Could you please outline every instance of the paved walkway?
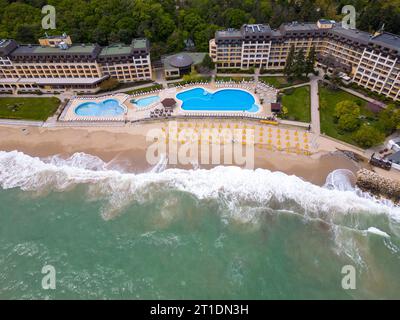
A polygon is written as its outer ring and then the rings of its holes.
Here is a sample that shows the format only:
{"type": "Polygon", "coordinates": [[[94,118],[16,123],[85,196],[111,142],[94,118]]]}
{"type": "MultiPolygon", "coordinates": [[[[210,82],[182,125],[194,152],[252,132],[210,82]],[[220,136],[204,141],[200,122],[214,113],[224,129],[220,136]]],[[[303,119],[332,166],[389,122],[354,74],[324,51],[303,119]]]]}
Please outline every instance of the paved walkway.
{"type": "Polygon", "coordinates": [[[320,127],[320,123],[319,102],[319,98],[318,83],[319,77],[313,76],[312,75],[310,84],[311,90],[311,128],[315,135],[320,135],[321,131],[320,127]]]}
{"type": "Polygon", "coordinates": [[[340,87],[340,89],[358,97],[359,97],[369,102],[371,102],[378,105],[384,107],[382,108],[386,107],[386,104],[382,102],[375,99],[369,97],[365,95],[360,93],[361,92],[355,91],[355,90],[344,87],[340,87]]]}
{"type": "Polygon", "coordinates": [[[0,125],[11,126],[9,125],[16,126],[33,126],[38,127],[43,126],[44,122],[42,121],[38,121],[20,120],[16,120],[0,119],[0,125]]]}
{"type": "Polygon", "coordinates": [[[307,85],[311,85],[311,82],[305,82],[303,83],[302,83],[294,85],[291,86],[278,89],[278,90],[282,91],[287,89],[296,88],[302,87],[307,85]]]}

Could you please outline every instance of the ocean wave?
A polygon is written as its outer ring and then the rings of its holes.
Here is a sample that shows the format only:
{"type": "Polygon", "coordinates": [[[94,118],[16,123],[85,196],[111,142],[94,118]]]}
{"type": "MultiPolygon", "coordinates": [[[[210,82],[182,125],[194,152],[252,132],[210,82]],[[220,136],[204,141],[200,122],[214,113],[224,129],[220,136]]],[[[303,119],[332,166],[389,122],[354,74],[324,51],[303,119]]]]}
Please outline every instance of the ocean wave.
{"type": "Polygon", "coordinates": [[[174,169],[165,169],[165,159],[154,169],[148,172],[136,174],[107,169],[107,165],[98,158],[82,153],[75,154],[71,158],[63,160],[58,157],[42,159],[30,156],[18,151],[6,152],[0,151],[0,185],[3,189],[16,188],[29,191],[53,190],[60,191],[82,184],[87,185],[89,194],[93,199],[102,198],[108,199],[108,204],[103,213],[105,219],[111,218],[125,206],[133,201],[143,202],[161,190],[173,190],[190,193],[199,199],[214,199],[227,209],[224,213],[235,219],[244,219],[249,222],[263,211],[259,209],[292,210],[311,217],[334,219],[336,215],[351,213],[364,213],[384,214],[395,220],[400,222],[400,208],[388,202],[380,202],[372,197],[363,197],[342,181],[339,190],[333,187],[320,187],[305,181],[294,175],[289,176],[281,172],[274,172],[264,169],[249,170],[236,167],[226,167],[220,166],[209,170],[201,169],[192,170],[174,169]]]}

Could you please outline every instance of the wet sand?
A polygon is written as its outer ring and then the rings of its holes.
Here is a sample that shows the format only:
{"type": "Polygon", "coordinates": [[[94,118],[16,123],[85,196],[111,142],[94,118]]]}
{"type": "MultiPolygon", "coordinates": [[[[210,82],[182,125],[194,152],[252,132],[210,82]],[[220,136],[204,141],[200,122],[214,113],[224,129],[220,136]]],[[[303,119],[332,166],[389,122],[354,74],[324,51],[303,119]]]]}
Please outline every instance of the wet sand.
{"type": "MultiPolygon", "coordinates": [[[[153,142],[146,142],[146,132],[151,129],[157,127],[157,124],[145,124],[138,126],[127,127],[91,128],[41,128],[29,127],[24,133],[22,128],[0,126],[0,151],[11,151],[16,150],[32,156],[43,157],[58,155],[66,158],[77,152],[82,152],[97,156],[104,161],[123,168],[127,171],[134,172],[141,172],[150,170],[154,165],[147,162],[146,157],[147,148],[153,142]]],[[[310,156],[290,154],[283,152],[270,151],[256,145],[254,160],[255,168],[262,168],[274,171],[280,171],[290,175],[295,175],[315,184],[323,185],[328,174],[336,169],[348,169],[355,173],[360,166],[342,155],[323,152],[310,156]]],[[[187,169],[192,169],[193,165],[178,166],[187,169]]],[[[200,168],[208,168],[212,166],[200,166],[200,168]]]]}

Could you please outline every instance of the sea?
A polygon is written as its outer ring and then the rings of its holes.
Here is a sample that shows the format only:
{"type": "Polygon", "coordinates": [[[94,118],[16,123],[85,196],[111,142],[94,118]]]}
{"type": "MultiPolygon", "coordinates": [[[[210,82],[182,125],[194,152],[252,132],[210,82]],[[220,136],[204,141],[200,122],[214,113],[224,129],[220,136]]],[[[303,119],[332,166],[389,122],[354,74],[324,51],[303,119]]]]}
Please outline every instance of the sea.
{"type": "Polygon", "coordinates": [[[146,172],[131,172],[89,154],[77,153],[66,159],[59,156],[36,158],[17,151],[7,152],[0,151],[0,299],[400,299],[400,208],[387,200],[378,199],[354,187],[352,172],[337,170],[328,175],[325,186],[314,185],[296,176],[262,169],[251,170],[221,166],[210,169],[193,168],[189,170],[167,168],[165,159],[146,172]]]}

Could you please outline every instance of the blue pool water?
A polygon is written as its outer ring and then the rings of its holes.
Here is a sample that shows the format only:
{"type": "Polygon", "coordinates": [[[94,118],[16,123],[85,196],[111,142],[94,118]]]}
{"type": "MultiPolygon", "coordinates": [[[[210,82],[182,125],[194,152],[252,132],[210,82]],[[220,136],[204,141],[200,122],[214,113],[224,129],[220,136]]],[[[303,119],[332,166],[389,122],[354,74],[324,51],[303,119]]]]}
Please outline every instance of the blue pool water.
{"type": "Polygon", "coordinates": [[[150,96],[148,97],[147,97],[135,100],[136,99],[132,100],[131,99],[131,103],[135,104],[136,106],[140,108],[141,107],[145,107],[150,105],[160,100],[159,96],[150,96]]]}
{"type": "Polygon", "coordinates": [[[108,99],[99,103],[95,102],[86,102],[79,105],[75,108],[75,113],[80,116],[115,116],[120,115],[124,113],[124,108],[120,105],[118,101],[114,99],[108,99]]]}
{"type": "Polygon", "coordinates": [[[249,93],[243,90],[237,89],[226,89],[220,90],[214,93],[211,93],[202,88],[194,88],[176,95],[176,98],[183,101],[181,108],[187,111],[244,111],[253,113],[258,111],[259,107],[255,103],[254,97],[249,93]]]}

